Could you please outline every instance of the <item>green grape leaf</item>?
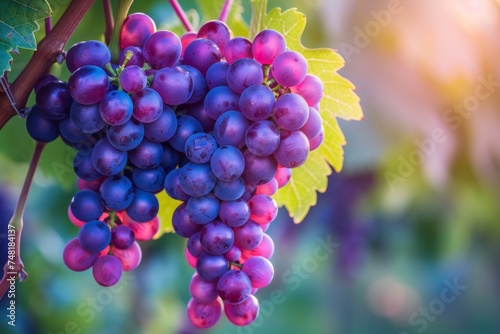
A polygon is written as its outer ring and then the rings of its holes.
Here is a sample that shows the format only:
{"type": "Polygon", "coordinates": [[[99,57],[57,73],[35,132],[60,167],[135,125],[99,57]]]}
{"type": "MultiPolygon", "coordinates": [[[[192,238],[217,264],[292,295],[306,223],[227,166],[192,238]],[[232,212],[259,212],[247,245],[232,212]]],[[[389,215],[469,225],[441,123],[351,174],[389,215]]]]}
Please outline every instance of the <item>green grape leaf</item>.
{"type": "Polygon", "coordinates": [[[160,210],[158,214],[159,221],[160,223],[160,227],[158,233],[154,237],[155,240],[160,237],[164,234],[174,232],[172,225],[172,217],[175,210],[182,202],[171,198],[165,191],[162,191],[156,195],[158,199],[159,203],[160,210]]]}
{"type": "Polygon", "coordinates": [[[340,173],[343,163],[343,147],[346,143],[344,136],[337,122],[336,116],[347,120],[360,120],[363,116],[358,97],[354,92],[354,85],[336,72],[345,64],[343,58],[333,50],[325,48],[315,49],[309,49],[302,45],[301,40],[306,24],[306,16],[294,8],[282,12],[280,8],[274,8],[266,14],[267,0],[252,0],[252,18],[250,30],[250,39],[262,29],[273,29],[279,31],[286,39],[287,47],[302,54],[308,60],[308,72],[317,76],[324,82],[324,96],[320,104],[320,112],[323,118],[325,133],[323,144],[317,149],[311,152],[306,163],[302,166],[293,170],[291,180],[288,185],[280,189],[275,196],[277,203],[286,208],[296,224],[300,223],[306,216],[311,206],[315,205],[317,201],[317,192],[324,192],[327,186],[328,178],[332,171],[331,166],[340,173]]]}
{"type": "MultiPolygon", "coordinates": [[[[248,36],[248,25],[243,18],[242,14],[243,12],[243,7],[240,0],[235,0],[232,5],[226,22],[233,32],[234,36],[248,36]]],[[[218,19],[220,13],[225,1],[223,0],[208,1],[204,0],[197,0],[196,2],[200,10],[202,18],[201,22],[206,22],[207,20],[218,19]]]]}
{"type": "Polygon", "coordinates": [[[36,42],[34,32],[38,30],[39,26],[35,21],[48,17],[52,13],[49,5],[46,0],[2,0],[0,3],[0,72],[2,76],[6,70],[10,70],[10,62],[12,58],[9,52],[13,51],[18,53],[18,48],[22,48],[32,50],[36,50],[36,42]]]}

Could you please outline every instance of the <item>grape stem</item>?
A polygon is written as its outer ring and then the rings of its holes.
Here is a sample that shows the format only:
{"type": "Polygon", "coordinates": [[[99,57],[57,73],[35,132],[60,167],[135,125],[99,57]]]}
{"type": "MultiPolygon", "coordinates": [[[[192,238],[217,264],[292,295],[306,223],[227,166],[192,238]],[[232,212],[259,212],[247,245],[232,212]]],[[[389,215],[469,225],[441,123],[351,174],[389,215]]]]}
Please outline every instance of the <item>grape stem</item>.
{"type": "MultiPolygon", "coordinates": [[[[13,101],[17,103],[18,108],[23,109],[35,84],[43,75],[47,73],[52,64],[57,61],[58,56],[64,52],[64,48],[68,40],[85,14],[93,4],[94,0],[81,0],[77,1],[71,1],[64,13],[50,32],[38,43],[37,50],[23,70],[15,80],[10,87],[12,94],[13,101]]],[[[0,93],[0,130],[16,114],[16,110],[10,101],[8,95],[4,93],[0,93]]]]}
{"type": "Polygon", "coordinates": [[[112,32],[111,39],[109,45],[109,49],[111,53],[111,62],[117,63],[119,59],[120,47],[120,34],[121,28],[128,14],[130,8],[134,0],[119,0],[118,5],[117,11],[115,19],[115,24],[112,32]]]}
{"type": "Polygon", "coordinates": [[[106,26],[104,36],[105,34],[105,42],[107,46],[110,43],[113,31],[114,25],[114,20],[111,1],[109,0],[102,0],[103,7],[104,11],[106,26]]]}
{"type": "Polygon", "coordinates": [[[186,14],[180,5],[177,0],[169,0],[169,2],[177,16],[185,28],[187,32],[194,31],[193,27],[189,21],[186,14]]]}
{"type": "Polygon", "coordinates": [[[44,21],[45,25],[45,33],[46,35],[49,34],[52,29],[52,22],[51,17],[46,17],[44,21]]]}
{"type": "Polygon", "coordinates": [[[230,262],[230,265],[238,267],[241,271],[243,267],[243,264],[235,263],[237,262],[230,262]]]}
{"type": "Polygon", "coordinates": [[[14,236],[14,254],[11,256],[9,252],[9,257],[4,266],[4,274],[0,282],[0,299],[2,298],[14,279],[19,278],[20,282],[24,281],[28,276],[24,269],[24,265],[21,259],[21,237],[24,223],[23,218],[25,207],[29,192],[40,157],[45,146],[45,143],[37,142],[35,148],[23,186],[16,208],[8,226],[9,234],[8,233],[9,239],[14,236]],[[11,232],[13,230],[16,232],[11,232]]]}
{"type": "Polygon", "coordinates": [[[225,0],[225,1],[219,16],[219,20],[225,23],[229,15],[229,13],[233,3],[233,0],[225,0]]]}

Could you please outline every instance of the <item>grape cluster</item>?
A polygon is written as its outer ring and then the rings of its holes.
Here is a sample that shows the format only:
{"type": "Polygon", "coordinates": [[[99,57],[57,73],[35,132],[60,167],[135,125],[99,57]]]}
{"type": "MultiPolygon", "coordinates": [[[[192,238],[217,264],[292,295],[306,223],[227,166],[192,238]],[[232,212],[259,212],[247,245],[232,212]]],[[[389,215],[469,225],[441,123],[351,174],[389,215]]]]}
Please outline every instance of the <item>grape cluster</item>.
{"type": "Polygon", "coordinates": [[[275,246],[266,231],[279,212],[272,195],[290,180],[292,169],[303,164],[311,151],[322,143],[324,131],[318,105],[323,95],[323,84],[319,78],[308,73],[307,61],[300,53],[287,49],[285,38],[277,31],[268,29],[260,32],[251,40],[233,36],[226,24],[218,20],[208,21],[195,32],[189,32],[179,37],[169,31],[156,29],[154,22],[146,14],[136,13],[128,16],[123,25],[120,38],[121,53],[118,64],[112,65],[108,48],[97,40],[74,44],[67,53],[66,64],[72,73],[67,84],[52,77],[37,85],[37,103],[28,116],[27,129],[36,140],[47,142],[60,135],[65,142],[78,150],[74,164],[80,190],[75,195],[68,209],[70,220],[80,228],[78,237],[69,242],[64,251],[64,261],[70,269],[79,271],[91,268],[98,284],[109,286],[117,282],[123,270],[132,270],[140,263],[141,253],[137,241],[152,239],[158,229],[158,202],[154,194],[164,190],[169,196],[182,202],[173,212],[172,223],[175,233],[187,239],[185,254],[188,263],[196,270],[189,285],[191,296],[187,309],[188,318],[197,327],[208,328],[217,322],[223,311],[234,325],[247,326],[258,316],[259,304],[254,292],[272,282],[274,270],[270,260],[275,246]]]}

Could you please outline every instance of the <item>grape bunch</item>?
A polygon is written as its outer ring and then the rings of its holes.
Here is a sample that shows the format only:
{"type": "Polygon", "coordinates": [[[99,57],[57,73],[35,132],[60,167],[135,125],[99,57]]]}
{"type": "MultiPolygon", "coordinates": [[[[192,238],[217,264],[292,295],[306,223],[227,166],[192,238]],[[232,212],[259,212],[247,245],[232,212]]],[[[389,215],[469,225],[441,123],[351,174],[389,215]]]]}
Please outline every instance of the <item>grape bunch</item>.
{"type": "Polygon", "coordinates": [[[127,17],[121,29],[119,61],[113,64],[109,49],[99,41],[86,41],[75,44],[67,51],[66,64],[71,74],[67,84],[47,75],[35,86],[36,102],[27,119],[28,132],[38,141],[48,142],[60,135],[63,141],[77,150],[73,166],[78,179],[79,189],[68,208],[69,219],[80,228],[77,238],[68,241],[63,256],[65,264],[72,270],[81,271],[91,268],[96,282],[107,287],[116,284],[123,271],[135,269],[142,258],[138,241],[151,240],[157,231],[159,206],[155,194],[162,191],[182,203],[173,212],[172,227],[178,235],[187,239],[185,254],[187,262],[196,270],[189,284],[191,298],[187,306],[188,319],[198,328],[212,327],[224,312],[231,323],[240,326],[250,325],[256,318],[260,307],[255,292],[270,284],[275,273],[270,259],[274,251],[274,243],[266,231],[278,214],[278,206],[272,195],[290,181],[293,168],[301,166],[311,152],[322,143],[324,131],[318,105],[323,95],[323,84],[319,78],[309,73],[307,61],[300,53],[288,49],[284,38],[279,32],[269,29],[259,32],[252,40],[242,37],[235,37],[224,22],[216,20],[206,22],[195,32],[188,32],[179,37],[168,30],[157,30],[154,21],[144,13],[134,13],[127,17]]]}

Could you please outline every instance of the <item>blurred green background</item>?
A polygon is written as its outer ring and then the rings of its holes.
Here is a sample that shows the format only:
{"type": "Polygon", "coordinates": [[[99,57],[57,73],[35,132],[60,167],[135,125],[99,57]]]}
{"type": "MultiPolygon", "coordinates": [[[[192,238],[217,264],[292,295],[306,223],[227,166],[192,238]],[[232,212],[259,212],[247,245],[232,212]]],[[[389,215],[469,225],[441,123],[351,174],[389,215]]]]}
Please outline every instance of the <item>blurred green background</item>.
{"type": "MultiPolygon", "coordinates": [[[[347,65],[340,72],[356,85],[365,115],[362,122],[340,122],[347,139],[344,171],[330,177],[328,192],[319,195],[317,204],[302,224],[294,225],[283,209],[269,231],[275,242],[275,279],[271,285],[257,293],[261,306],[261,314],[254,324],[246,328],[237,328],[222,317],[218,324],[205,333],[341,333],[439,334],[444,333],[500,333],[500,249],[499,245],[500,123],[500,74],[499,55],[500,8],[494,0],[393,1],[353,0],[272,0],[268,7],[297,8],[308,15],[308,23],[303,41],[307,47],[332,47],[344,56],[347,65]]],[[[76,177],[70,172],[74,152],[59,140],[49,145],[43,155],[28,202],[23,237],[23,259],[29,275],[28,281],[16,285],[16,328],[7,325],[7,297],[0,302],[0,333],[107,333],[199,333],[186,321],[185,308],[189,299],[188,284],[193,271],[184,260],[184,240],[173,234],[142,244],[143,260],[139,268],[126,274],[115,288],[105,289],[95,284],[90,271],[79,273],[68,270],[62,262],[62,248],[78,232],[66,217],[67,206],[76,189],[76,177]]],[[[14,117],[0,132],[0,222],[6,227],[19,192],[34,145],[26,133],[23,120],[14,117]]],[[[97,1],[69,40],[68,47],[77,41],[102,38],[104,27],[101,2],[97,1]]],[[[176,25],[177,21],[167,1],[136,1],[130,12],[142,11],[152,16],[161,30],[176,25]]],[[[25,66],[30,53],[23,49],[14,59],[10,80],[25,66]]],[[[70,0],[51,0],[55,23],[70,0]]],[[[68,76],[64,66],[55,65],[52,72],[65,80],[68,76]]],[[[243,0],[244,16],[249,23],[250,3],[243,0]]],[[[194,1],[180,1],[185,10],[198,7],[194,1]]],[[[0,245],[5,247],[6,235],[1,234],[0,245]]],[[[40,30],[37,41],[44,36],[40,30]]]]}

